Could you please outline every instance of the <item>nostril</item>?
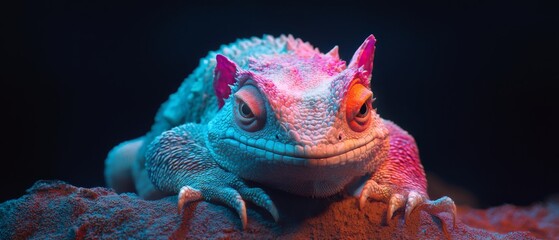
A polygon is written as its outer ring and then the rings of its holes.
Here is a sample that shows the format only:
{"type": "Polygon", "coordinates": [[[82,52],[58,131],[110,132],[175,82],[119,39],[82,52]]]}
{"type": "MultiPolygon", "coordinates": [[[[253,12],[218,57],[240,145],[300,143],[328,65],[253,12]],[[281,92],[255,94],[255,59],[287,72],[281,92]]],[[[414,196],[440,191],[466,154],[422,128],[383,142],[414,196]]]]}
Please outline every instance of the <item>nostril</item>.
{"type": "Polygon", "coordinates": [[[278,141],[280,139],[280,135],[278,134],[276,134],[275,137],[278,141]]]}
{"type": "Polygon", "coordinates": [[[338,136],[338,140],[340,140],[340,142],[343,138],[343,137],[342,133],[339,133],[338,136]]]}

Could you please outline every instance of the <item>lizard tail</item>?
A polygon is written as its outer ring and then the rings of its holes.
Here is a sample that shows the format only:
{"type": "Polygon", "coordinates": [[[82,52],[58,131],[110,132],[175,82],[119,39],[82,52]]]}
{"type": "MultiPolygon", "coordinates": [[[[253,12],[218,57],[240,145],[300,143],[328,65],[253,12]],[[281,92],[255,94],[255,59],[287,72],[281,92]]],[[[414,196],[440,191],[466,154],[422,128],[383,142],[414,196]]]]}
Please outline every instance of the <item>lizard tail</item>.
{"type": "Polygon", "coordinates": [[[135,192],[135,185],[132,170],[133,164],[138,160],[140,148],[141,148],[144,142],[144,137],[139,138],[123,142],[112,149],[109,153],[105,162],[105,169],[104,173],[107,186],[114,189],[117,193],[128,192],[135,192]]]}

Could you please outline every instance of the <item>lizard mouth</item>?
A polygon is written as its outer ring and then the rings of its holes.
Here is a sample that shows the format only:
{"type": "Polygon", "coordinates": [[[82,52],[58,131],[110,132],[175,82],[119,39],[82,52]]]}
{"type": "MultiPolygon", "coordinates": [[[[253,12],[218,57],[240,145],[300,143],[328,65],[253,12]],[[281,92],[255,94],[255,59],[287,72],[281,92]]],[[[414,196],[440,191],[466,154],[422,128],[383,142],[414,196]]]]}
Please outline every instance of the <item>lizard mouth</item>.
{"type": "Polygon", "coordinates": [[[363,156],[372,152],[381,145],[381,138],[371,134],[359,139],[350,139],[334,144],[302,145],[297,145],[285,144],[277,141],[262,139],[251,139],[244,136],[237,136],[232,129],[228,129],[225,133],[224,142],[232,146],[240,149],[256,156],[257,159],[262,159],[291,165],[312,166],[320,166],[343,165],[361,161],[365,159],[363,156]]]}

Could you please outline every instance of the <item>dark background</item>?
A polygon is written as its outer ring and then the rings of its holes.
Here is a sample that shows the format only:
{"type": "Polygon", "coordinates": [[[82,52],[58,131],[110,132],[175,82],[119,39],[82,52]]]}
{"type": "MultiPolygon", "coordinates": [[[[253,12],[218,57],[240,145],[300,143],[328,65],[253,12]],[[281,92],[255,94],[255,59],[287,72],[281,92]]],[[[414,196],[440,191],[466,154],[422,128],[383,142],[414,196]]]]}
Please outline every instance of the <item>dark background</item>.
{"type": "Polygon", "coordinates": [[[192,5],[175,2],[100,3],[96,1],[42,2],[21,1],[15,5],[2,7],[1,51],[1,95],[3,123],[1,127],[0,202],[21,196],[38,179],[61,179],[77,186],[90,187],[103,185],[103,162],[108,151],[119,142],[140,136],[147,132],[157,109],[209,51],[240,38],[270,34],[291,33],[325,51],[339,44],[342,58],[349,60],[359,45],[371,32],[378,38],[373,80],[373,89],[381,116],[394,121],[414,135],[418,143],[425,170],[474,193],[483,207],[511,203],[524,205],[543,200],[552,193],[559,193],[557,177],[558,146],[557,87],[559,79],[559,26],[558,9],[542,2],[508,3],[504,4],[469,1],[465,3],[422,3],[390,5],[377,3],[350,4],[340,1],[336,4],[317,2],[308,6],[295,2],[278,2],[278,6],[239,5],[231,3],[192,5]]]}

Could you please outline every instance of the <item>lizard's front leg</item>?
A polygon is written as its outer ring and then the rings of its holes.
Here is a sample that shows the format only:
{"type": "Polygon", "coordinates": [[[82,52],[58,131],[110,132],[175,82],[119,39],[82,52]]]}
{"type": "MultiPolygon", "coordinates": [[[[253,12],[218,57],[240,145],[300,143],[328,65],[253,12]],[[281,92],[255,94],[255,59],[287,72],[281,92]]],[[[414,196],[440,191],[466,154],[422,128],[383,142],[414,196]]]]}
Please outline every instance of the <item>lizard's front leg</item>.
{"type": "MultiPolygon", "coordinates": [[[[404,207],[405,219],[407,221],[411,213],[415,210],[423,210],[434,216],[441,212],[450,212],[453,217],[453,227],[456,223],[456,207],[452,199],[446,196],[436,200],[430,200],[427,194],[427,184],[424,171],[419,159],[417,147],[413,138],[406,132],[393,123],[388,121],[384,121],[390,133],[390,149],[388,157],[379,168],[364,185],[360,194],[359,207],[362,208],[369,198],[371,199],[384,202],[388,204],[387,217],[387,222],[391,219],[395,211],[404,207]]],[[[446,232],[446,222],[443,227],[446,232]]]]}
{"type": "Polygon", "coordinates": [[[179,193],[178,200],[179,213],[181,213],[184,205],[194,201],[203,200],[222,203],[236,210],[242,222],[243,230],[247,224],[246,206],[244,200],[248,200],[270,212],[274,219],[278,221],[278,213],[275,206],[267,194],[261,188],[250,188],[237,176],[220,168],[214,161],[204,143],[204,137],[206,133],[205,125],[187,123],[165,132],[153,141],[146,152],[146,167],[149,177],[156,187],[161,190],[179,193]]]}

